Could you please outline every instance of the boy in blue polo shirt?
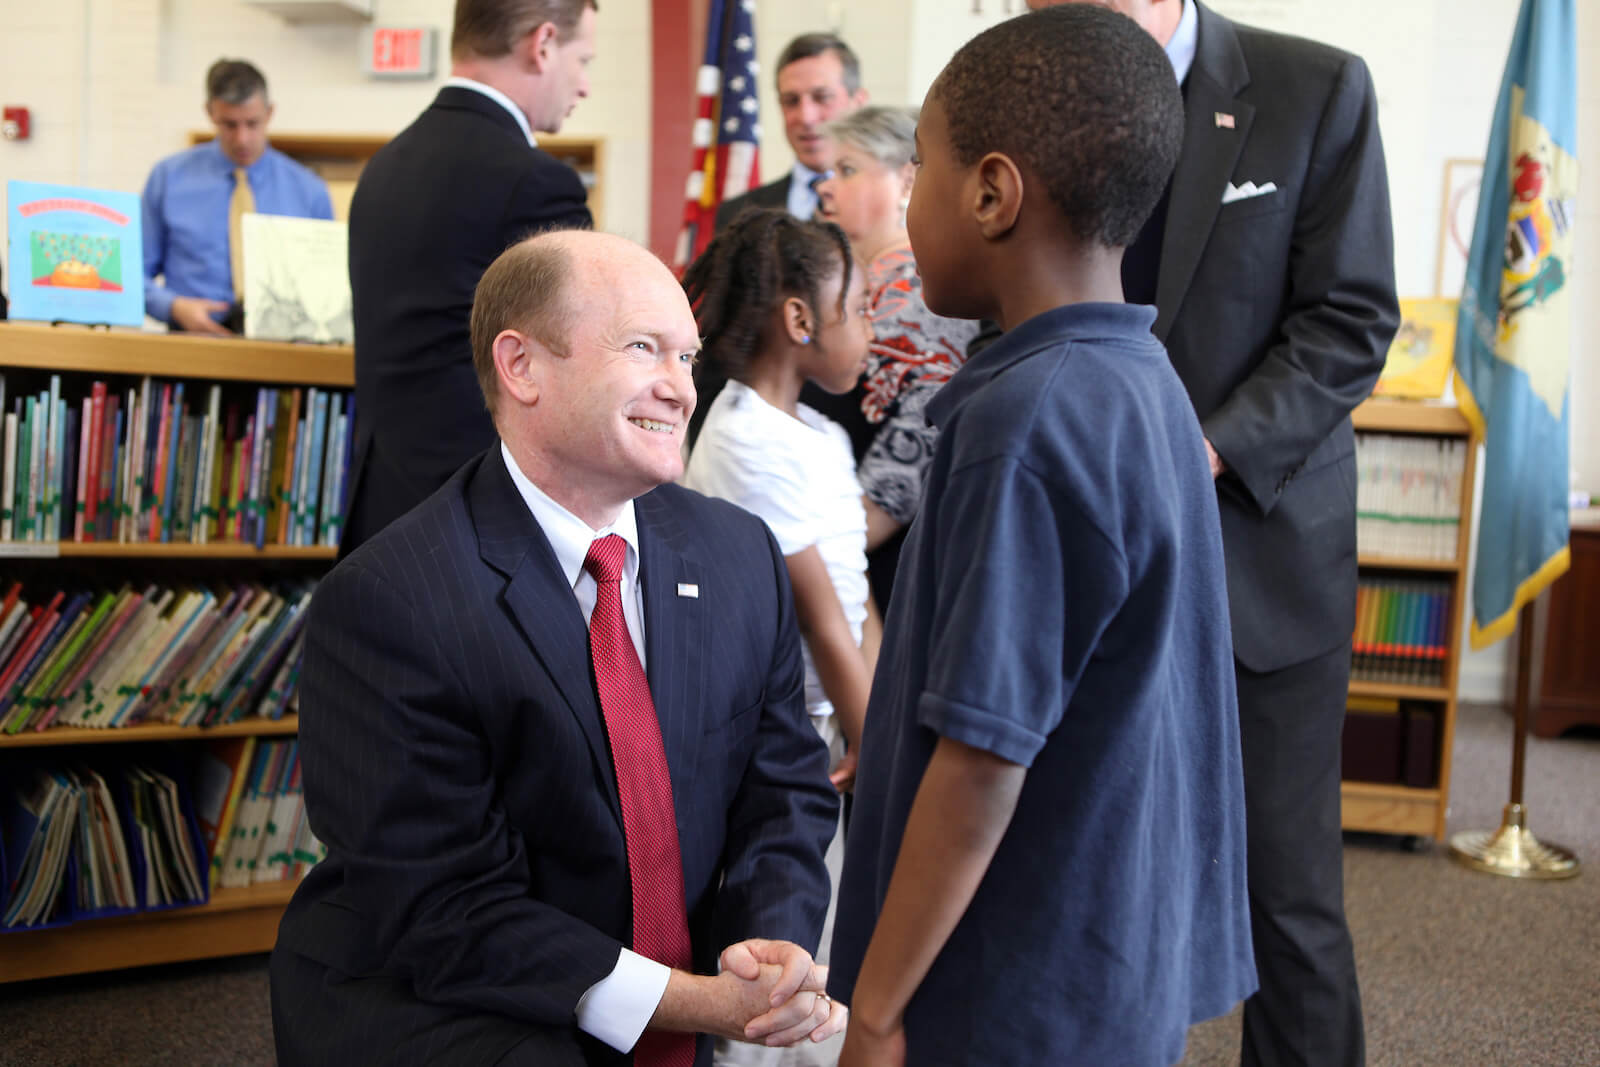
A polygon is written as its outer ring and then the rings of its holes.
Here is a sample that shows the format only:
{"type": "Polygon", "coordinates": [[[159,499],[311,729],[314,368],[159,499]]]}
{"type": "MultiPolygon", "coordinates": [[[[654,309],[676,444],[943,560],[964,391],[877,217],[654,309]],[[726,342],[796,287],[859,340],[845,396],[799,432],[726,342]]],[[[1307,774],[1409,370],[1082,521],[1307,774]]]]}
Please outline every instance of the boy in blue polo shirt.
{"type": "Polygon", "coordinates": [[[1164,190],[1182,141],[1182,100],[1165,53],[1134,21],[1091,3],[1046,9],[1002,23],[965,45],[936,80],[922,109],[908,226],[929,307],[943,316],[998,319],[1007,334],[967,364],[928,407],[941,435],[901,563],[865,726],[835,932],[830,992],[853,1009],[841,1065],[1173,1064],[1181,1058],[1189,1024],[1227,1011],[1255,989],[1246,894],[1244,811],[1234,677],[1217,505],[1201,428],[1162,346],[1151,333],[1155,309],[1123,303],[1119,261],[1164,190]]]}

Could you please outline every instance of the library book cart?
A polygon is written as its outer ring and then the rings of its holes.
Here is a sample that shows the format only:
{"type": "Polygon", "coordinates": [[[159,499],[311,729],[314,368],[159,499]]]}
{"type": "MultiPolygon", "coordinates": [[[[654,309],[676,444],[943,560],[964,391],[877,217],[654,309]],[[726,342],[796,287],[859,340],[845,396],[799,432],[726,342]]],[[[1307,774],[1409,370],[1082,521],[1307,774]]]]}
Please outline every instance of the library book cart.
{"type": "Polygon", "coordinates": [[[1456,407],[1374,396],[1352,414],[1357,437],[1359,589],[1349,712],[1346,719],[1341,823],[1345,829],[1403,835],[1414,845],[1445,837],[1472,510],[1476,446],[1469,424],[1456,407]]]}
{"type": "MultiPolygon", "coordinates": [[[[277,388],[283,393],[335,395],[354,386],[353,351],[349,346],[322,346],[0,322],[0,367],[11,397],[37,393],[54,375],[62,381],[62,396],[81,397],[91,381],[104,380],[112,392],[137,387],[145,378],[188,383],[190,397],[203,398],[213,385],[239,399],[256,389],[277,388]]],[[[296,883],[287,880],[211,890],[207,903],[80,920],[44,928],[0,931],[0,983],[85,972],[268,951],[296,883]]],[[[72,581],[106,587],[125,582],[209,583],[214,587],[253,580],[311,582],[331,565],[337,550],[313,537],[267,537],[262,547],[227,536],[204,543],[120,539],[0,541],[0,585],[46,586],[72,581]]],[[[298,731],[292,703],[278,718],[263,718],[252,709],[235,720],[208,727],[137,721],[122,727],[96,728],[55,725],[0,734],[0,760],[45,758],[70,763],[86,756],[115,765],[137,750],[156,747],[182,755],[217,738],[292,738],[298,731]]]]}

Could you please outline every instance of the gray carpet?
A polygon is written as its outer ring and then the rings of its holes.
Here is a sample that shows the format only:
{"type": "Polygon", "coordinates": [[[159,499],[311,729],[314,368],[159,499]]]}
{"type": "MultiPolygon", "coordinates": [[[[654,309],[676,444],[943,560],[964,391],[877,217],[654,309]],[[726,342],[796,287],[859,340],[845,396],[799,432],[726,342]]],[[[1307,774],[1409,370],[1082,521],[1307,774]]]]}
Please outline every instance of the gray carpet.
{"type": "MultiPolygon", "coordinates": [[[[1578,880],[1554,883],[1524,883],[1471,872],[1449,860],[1442,845],[1411,853],[1392,837],[1349,835],[1345,852],[1347,899],[1363,989],[1371,1067],[1523,1067],[1600,1065],[1600,733],[1529,742],[1526,800],[1534,833],[1575,850],[1587,866],[1578,880]]],[[[9,1065],[270,1065],[272,1058],[265,957],[252,957],[0,987],[0,1062],[9,1065]]],[[[1496,708],[1464,707],[1457,728],[1450,830],[1497,827],[1509,784],[1510,719],[1496,708]]],[[[1194,1028],[1185,1067],[1237,1063],[1238,1014],[1194,1028]]]]}

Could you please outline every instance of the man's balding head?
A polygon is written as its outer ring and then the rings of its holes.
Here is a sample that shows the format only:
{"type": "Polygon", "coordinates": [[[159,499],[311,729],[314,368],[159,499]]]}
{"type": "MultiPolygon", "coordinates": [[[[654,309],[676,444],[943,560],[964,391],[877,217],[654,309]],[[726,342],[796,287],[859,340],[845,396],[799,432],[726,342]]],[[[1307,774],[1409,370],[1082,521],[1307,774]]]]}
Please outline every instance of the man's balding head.
{"type": "Polygon", "coordinates": [[[478,285],[471,321],[475,368],[496,424],[533,483],[596,528],[609,522],[622,502],[682,474],[680,445],[696,400],[690,372],[700,344],[695,320],[681,286],[663,263],[639,245],[618,236],[573,229],[539,235],[512,246],[491,264],[478,285]]]}

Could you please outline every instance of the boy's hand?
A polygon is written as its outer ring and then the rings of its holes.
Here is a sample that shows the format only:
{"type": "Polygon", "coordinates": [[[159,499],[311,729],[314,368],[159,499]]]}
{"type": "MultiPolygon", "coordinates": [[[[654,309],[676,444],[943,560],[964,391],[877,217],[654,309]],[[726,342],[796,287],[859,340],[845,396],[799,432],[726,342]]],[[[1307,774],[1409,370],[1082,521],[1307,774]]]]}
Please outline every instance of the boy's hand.
{"type": "Polygon", "coordinates": [[[858,1022],[847,1031],[838,1067],[903,1067],[906,1061],[905,1033],[902,1025],[881,1033],[872,1032],[858,1022]]]}
{"type": "Polygon", "coordinates": [[[1208,439],[1204,439],[1211,475],[1215,481],[1224,470],[1225,466],[1220,456],[1208,439]]]}

